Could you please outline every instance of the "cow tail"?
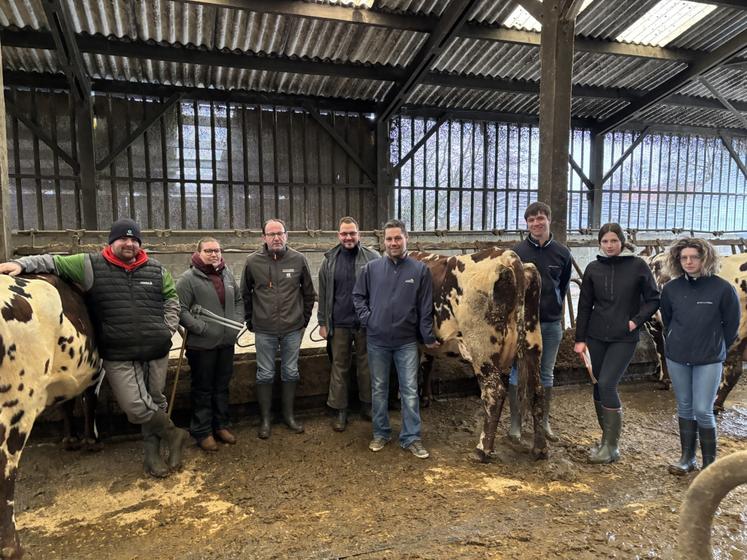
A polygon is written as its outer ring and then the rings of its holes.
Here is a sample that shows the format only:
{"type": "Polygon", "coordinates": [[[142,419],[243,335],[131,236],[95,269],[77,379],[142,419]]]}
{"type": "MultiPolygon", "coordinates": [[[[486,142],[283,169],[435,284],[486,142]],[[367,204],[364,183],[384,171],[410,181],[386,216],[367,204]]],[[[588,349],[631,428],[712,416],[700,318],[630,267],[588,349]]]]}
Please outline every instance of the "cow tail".
{"type": "Polygon", "coordinates": [[[524,411],[528,412],[533,409],[533,401],[539,391],[540,381],[540,361],[542,345],[540,326],[539,306],[541,287],[541,279],[534,265],[528,264],[524,266],[524,284],[523,297],[521,303],[521,314],[519,320],[519,334],[518,353],[520,392],[524,411]]]}

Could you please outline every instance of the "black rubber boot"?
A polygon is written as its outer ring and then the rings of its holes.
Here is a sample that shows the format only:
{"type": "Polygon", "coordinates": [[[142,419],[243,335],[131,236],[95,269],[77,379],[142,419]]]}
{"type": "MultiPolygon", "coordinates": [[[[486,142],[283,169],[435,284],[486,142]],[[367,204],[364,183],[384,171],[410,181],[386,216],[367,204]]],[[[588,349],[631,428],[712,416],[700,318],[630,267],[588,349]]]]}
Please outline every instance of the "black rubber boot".
{"type": "Polygon", "coordinates": [[[144,460],[144,470],[146,474],[158,478],[163,478],[169,475],[169,470],[167,465],[160,453],[160,441],[159,437],[151,432],[147,425],[142,425],[141,429],[143,434],[144,460]]]}
{"type": "Polygon", "coordinates": [[[542,426],[547,439],[552,442],[559,442],[559,437],[553,433],[549,423],[549,416],[552,398],[552,387],[544,387],[544,410],[542,422],[542,426]]]}
{"type": "Polygon", "coordinates": [[[257,384],[256,387],[257,398],[260,414],[260,425],[258,431],[258,437],[261,439],[269,439],[271,432],[271,418],[272,392],[273,386],[270,382],[269,384],[257,384]]]}
{"type": "Polygon", "coordinates": [[[189,435],[186,430],[176,427],[168,416],[161,410],[157,410],[149,422],[143,425],[143,428],[158,436],[168,446],[168,453],[167,464],[170,469],[175,470],[179,469],[182,465],[182,458],[183,450],[189,437],[189,435]]]}
{"type": "Polygon", "coordinates": [[[333,430],[337,432],[344,432],[347,426],[348,414],[347,409],[339,409],[337,412],[336,418],[333,424],[333,430]]]}
{"type": "Polygon", "coordinates": [[[716,428],[705,428],[698,426],[698,433],[700,440],[701,451],[703,464],[702,466],[703,470],[715,461],[717,452],[717,443],[716,428]]]}
{"type": "Polygon", "coordinates": [[[681,444],[681,456],[678,462],[668,465],[668,471],[673,475],[683,476],[697,468],[696,457],[696,449],[698,429],[697,428],[697,421],[693,419],[686,419],[679,417],[678,419],[680,440],[681,444]]]}
{"type": "MultiPolygon", "coordinates": [[[[598,422],[599,427],[602,431],[604,429],[602,412],[603,408],[601,402],[601,401],[594,400],[595,411],[598,422]]],[[[592,453],[597,452],[603,444],[603,438],[604,437],[600,438],[600,442],[592,446],[592,453]]]]}
{"type": "Polygon", "coordinates": [[[602,406],[603,438],[600,448],[592,452],[588,461],[593,464],[605,464],[615,462],[619,459],[619,450],[618,446],[619,442],[622,424],[622,409],[609,409],[602,406]]]}
{"type": "Polygon", "coordinates": [[[522,419],[522,414],[519,401],[518,392],[518,386],[509,384],[509,390],[508,390],[510,414],[510,427],[508,435],[509,439],[515,443],[520,443],[521,439],[522,419]]]}
{"type": "Polygon", "coordinates": [[[297,382],[282,382],[282,410],[283,420],[290,430],[296,433],[304,433],[304,428],[302,424],[297,422],[294,417],[294,404],[297,382]]]}

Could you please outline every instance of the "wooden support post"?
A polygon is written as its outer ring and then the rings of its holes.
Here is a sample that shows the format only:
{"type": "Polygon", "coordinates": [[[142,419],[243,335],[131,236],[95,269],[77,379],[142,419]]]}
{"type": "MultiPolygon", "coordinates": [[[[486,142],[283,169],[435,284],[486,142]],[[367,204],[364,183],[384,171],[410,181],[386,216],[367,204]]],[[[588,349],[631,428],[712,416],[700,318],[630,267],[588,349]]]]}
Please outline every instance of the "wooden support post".
{"type": "MultiPolygon", "coordinates": [[[[0,94],[0,262],[7,262],[12,256],[10,209],[11,204],[10,200],[8,167],[6,125],[5,122],[5,99],[4,95],[0,94]]],[[[4,91],[2,72],[0,72],[0,92],[4,91]]],[[[0,50],[0,69],[2,66],[2,55],[0,50]]],[[[21,197],[21,192],[16,194],[21,197]]]]}
{"type": "MultiPolygon", "coordinates": [[[[81,102],[76,102],[75,114],[76,118],[76,131],[80,182],[81,188],[83,229],[98,230],[98,222],[96,201],[97,197],[97,179],[95,163],[95,150],[93,120],[93,97],[81,102]]],[[[129,217],[135,218],[135,215],[129,217]]]]}
{"type": "Polygon", "coordinates": [[[386,221],[392,217],[393,197],[394,193],[393,176],[390,159],[389,146],[389,120],[380,120],[376,122],[376,188],[377,206],[376,213],[377,229],[382,227],[386,221]]]}
{"type": "Polygon", "coordinates": [[[589,226],[593,229],[598,229],[601,225],[601,220],[603,193],[604,173],[603,167],[604,163],[604,140],[605,136],[602,134],[592,134],[591,139],[590,162],[590,179],[593,185],[592,198],[589,208],[590,213],[589,218],[589,226]]]}
{"type": "Polygon", "coordinates": [[[568,163],[571,107],[571,85],[573,62],[575,23],[575,17],[571,18],[564,17],[565,3],[561,0],[544,0],[543,6],[541,57],[540,118],[539,200],[546,202],[551,206],[553,214],[552,233],[557,241],[565,244],[567,233],[567,219],[568,163]]]}

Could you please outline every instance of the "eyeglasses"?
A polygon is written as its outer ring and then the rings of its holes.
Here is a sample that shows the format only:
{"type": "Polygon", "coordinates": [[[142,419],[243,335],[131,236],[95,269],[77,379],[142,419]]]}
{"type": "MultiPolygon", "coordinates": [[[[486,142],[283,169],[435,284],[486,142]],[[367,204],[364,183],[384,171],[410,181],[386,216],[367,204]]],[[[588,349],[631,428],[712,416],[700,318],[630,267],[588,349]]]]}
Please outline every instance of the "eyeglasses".
{"type": "Polygon", "coordinates": [[[337,234],[341,237],[352,237],[350,238],[357,236],[359,232],[340,232],[337,234]]]}
{"type": "Polygon", "coordinates": [[[270,232],[263,234],[266,236],[264,237],[273,238],[281,238],[287,233],[283,231],[284,232],[276,232],[270,233],[270,232]]]}
{"type": "Polygon", "coordinates": [[[215,249],[205,249],[201,250],[205,253],[210,254],[220,254],[222,250],[219,248],[215,249]]]}

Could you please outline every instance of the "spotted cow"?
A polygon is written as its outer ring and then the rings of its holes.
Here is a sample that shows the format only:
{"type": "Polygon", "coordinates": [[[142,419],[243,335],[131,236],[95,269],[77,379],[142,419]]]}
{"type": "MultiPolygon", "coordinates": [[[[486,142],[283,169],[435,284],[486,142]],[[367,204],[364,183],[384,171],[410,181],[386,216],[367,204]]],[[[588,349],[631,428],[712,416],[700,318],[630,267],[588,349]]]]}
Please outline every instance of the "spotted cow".
{"type": "MultiPolygon", "coordinates": [[[[726,398],[738,381],[743,371],[743,366],[742,362],[747,360],[747,252],[734,255],[721,257],[719,276],[728,281],[735,289],[739,297],[741,315],[737,338],[729,350],[724,366],[723,375],[714,405],[714,412],[718,413],[723,411],[726,398]]],[[[658,312],[647,325],[648,330],[654,340],[660,360],[660,378],[668,387],[670,382],[665,359],[664,349],[663,326],[658,312]]],[[[649,265],[660,289],[671,279],[665,268],[666,251],[648,258],[649,265]]]]}
{"type": "Polygon", "coordinates": [[[473,456],[482,462],[488,462],[493,451],[496,432],[505,397],[509,371],[514,361],[518,361],[522,394],[528,395],[534,421],[534,439],[532,452],[536,458],[547,458],[546,436],[541,427],[543,401],[543,391],[540,381],[540,357],[542,344],[539,321],[540,276],[533,264],[523,264],[514,251],[492,248],[461,256],[443,256],[421,252],[410,252],[410,256],[425,263],[432,274],[434,306],[434,332],[441,345],[438,349],[425,351],[435,356],[457,352],[470,363],[478,380],[485,414],[482,432],[473,456]]]}
{"type": "Polygon", "coordinates": [[[93,328],[81,294],[56,276],[15,277],[0,275],[0,404],[0,471],[3,475],[0,491],[0,558],[19,558],[22,553],[15,528],[14,507],[14,491],[18,465],[23,448],[37,416],[45,407],[71,398],[98,381],[101,374],[99,357],[94,342],[93,328]]]}

